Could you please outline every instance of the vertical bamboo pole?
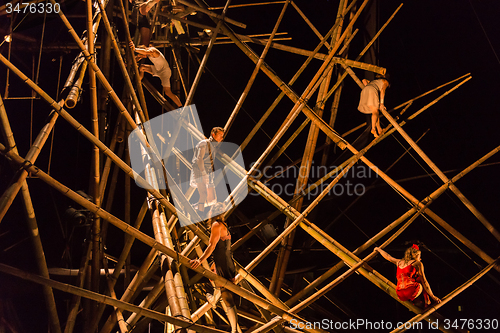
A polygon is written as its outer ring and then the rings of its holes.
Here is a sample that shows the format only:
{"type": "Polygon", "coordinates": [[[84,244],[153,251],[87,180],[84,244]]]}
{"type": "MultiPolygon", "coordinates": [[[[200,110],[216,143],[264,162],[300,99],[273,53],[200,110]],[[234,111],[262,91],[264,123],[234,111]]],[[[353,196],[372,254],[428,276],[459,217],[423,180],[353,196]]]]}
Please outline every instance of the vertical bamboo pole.
{"type": "MultiPolygon", "coordinates": [[[[91,109],[92,131],[97,140],[99,139],[97,93],[96,78],[92,64],[95,65],[95,59],[94,38],[92,16],[92,0],[87,0],[87,28],[88,52],[91,56],[87,61],[92,65],[88,67],[89,78],[90,94],[91,101],[90,104],[91,109]]],[[[94,215],[92,229],[92,257],[91,290],[99,293],[100,265],[100,235],[101,231],[100,220],[98,216],[94,215]]],[[[96,205],[100,206],[99,190],[99,179],[100,175],[99,164],[99,151],[98,147],[94,145],[92,158],[93,162],[93,167],[91,173],[92,180],[90,186],[90,190],[95,201],[96,205]]],[[[90,318],[95,318],[98,304],[91,302],[90,318]]]]}
{"type": "Polygon", "coordinates": [[[290,1],[291,0],[287,0],[284,5],[281,12],[263,51],[253,71],[247,84],[236,105],[231,114],[224,127],[224,133],[228,132],[234,120],[242,106],[254,82],[267,54],[275,36],[290,1]]]}
{"type": "MultiPolygon", "coordinates": [[[[114,36],[114,34],[105,9],[103,5],[100,1],[96,1],[100,4],[99,5],[102,15],[103,22],[106,29],[107,35],[110,36],[110,41],[113,45],[113,49],[119,66],[121,71],[127,87],[133,102],[140,117],[142,122],[146,122],[146,117],[140,102],[135,91],[131,80],[124,62],[120,50],[120,48],[114,36]]],[[[125,45],[125,49],[129,49],[128,45],[125,45]]],[[[136,59],[132,56],[131,58],[136,59]]]]}
{"type": "MultiPolygon", "coordinates": [[[[49,274],[43,247],[38,230],[38,226],[27,182],[24,178],[21,183],[21,191],[24,207],[27,217],[27,223],[31,231],[30,238],[34,247],[34,253],[39,272],[44,277],[49,278],[49,274]]],[[[52,288],[45,286],[42,288],[49,317],[49,323],[51,330],[57,333],[61,333],[61,328],[57,312],[57,310],[52,288]]],[[[18,153],[18,151],[14,137],[1,95],[0,95],[0,122],[2,133],[6,143],[12,148],[15,153],[18,153]]]]}

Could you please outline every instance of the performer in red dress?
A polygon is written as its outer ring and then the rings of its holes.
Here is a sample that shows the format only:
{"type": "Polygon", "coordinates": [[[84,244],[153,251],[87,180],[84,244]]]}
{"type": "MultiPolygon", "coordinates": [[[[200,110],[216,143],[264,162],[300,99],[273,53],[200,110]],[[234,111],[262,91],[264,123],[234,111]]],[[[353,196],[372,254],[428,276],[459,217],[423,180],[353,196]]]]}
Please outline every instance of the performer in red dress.
{"type": "Polygon", "coordinates": [[[421,252],[418,246],[414,244],[405,251],[404,259],[396,259],[380,248],[376,247],[374,250],[378,252],[387,260],[393,263],[397,266],[397,283],[396,292],[400,301],[415,301],[419,296],[423,296],[425,306],[431,305],[431,299],[438,303],[442,301],[434,295],[426,278],[424,272],[424,267],[421,261],[421,252]]]}

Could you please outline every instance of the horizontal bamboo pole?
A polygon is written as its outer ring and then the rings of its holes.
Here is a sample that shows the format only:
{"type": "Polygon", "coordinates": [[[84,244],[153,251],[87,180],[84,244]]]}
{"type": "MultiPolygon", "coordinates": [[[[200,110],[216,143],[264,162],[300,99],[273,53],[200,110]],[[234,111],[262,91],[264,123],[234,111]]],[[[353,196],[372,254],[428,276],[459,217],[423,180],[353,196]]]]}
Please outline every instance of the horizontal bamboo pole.
{"type": "Polygon", "coordinates": [[[201,333],[223,333],[223,331],[192,323],[189,321],[176,318],[151,310],[140,307],[129,303],[114,299],[108,296],[70,285],[59,282],[33,274],[21,270],[4,264],[0,263],[0,271],[7,274],[18,277],[25,280],[48,286],[52,288],[83,297],[128,311],[137,313],[140,315],[160,321],[165,321],[181,327],[187,328],[188,327],[191,329],[201,333]]]}

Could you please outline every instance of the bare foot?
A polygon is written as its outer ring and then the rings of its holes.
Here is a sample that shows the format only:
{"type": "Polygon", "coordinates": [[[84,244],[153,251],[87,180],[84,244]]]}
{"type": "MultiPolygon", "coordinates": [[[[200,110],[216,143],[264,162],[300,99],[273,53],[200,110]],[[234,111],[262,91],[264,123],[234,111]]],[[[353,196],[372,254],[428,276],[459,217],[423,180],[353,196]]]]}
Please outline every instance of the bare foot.
{"type": "Polygon", "coordinates": [[[376,129],[372,129],[371,132],[375,137],[376,138],[380,135],[378,134],[376,129]]]}

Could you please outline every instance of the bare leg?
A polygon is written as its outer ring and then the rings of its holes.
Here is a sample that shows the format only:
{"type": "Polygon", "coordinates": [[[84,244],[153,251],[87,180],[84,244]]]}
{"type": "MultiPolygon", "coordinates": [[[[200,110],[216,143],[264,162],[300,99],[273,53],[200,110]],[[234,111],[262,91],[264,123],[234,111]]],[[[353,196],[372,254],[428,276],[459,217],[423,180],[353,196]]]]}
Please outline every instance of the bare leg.
{"type": "Polygon", "coordinates": [[[177,106],[178,108],[182,107],[182,104],[178,96],[176,95],[172,92],[170,87],[163,87],[164,93],[171,99],[172,99],[177,106]]]}
{"type": "Polygon", "coordinates": [[[222,292],[222,296],[223,300],[227,307],[227,313],[226,313],[231,326],[231,332],[233,333],[238,332],[237,325],[238,321],[237,314],[237,309],[232,296],[231,292],[230,292],[225,289],[222,292]]]}
{"type": "Polygon", "coordinates": [[[214,187],[208,187],[207,190],[207,205],[215,204],[217,198],[216,196],[216,192],[214,187]]]}
{"type": "Polygon", "coordinates": [[[377,108],[370,106],[371,111],[372,111],[371,115],[372,126],[371,133],[376,137],[380,136],[379,135],[382,131],[380,127],[379,118],[379,113],[377,108]],[[378,132],[378,129],[380,129],[380,132],[378,132]]]}
{"type": "Polygon", "coordinates": [[[201,212],[205,211],[204,210],[204,205],[207,198],[207,188],[204,182],[200,181],[197,185],[198,193],[199,193],[198,210],[201,212]]]}

